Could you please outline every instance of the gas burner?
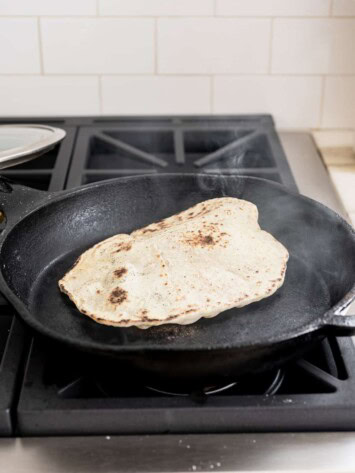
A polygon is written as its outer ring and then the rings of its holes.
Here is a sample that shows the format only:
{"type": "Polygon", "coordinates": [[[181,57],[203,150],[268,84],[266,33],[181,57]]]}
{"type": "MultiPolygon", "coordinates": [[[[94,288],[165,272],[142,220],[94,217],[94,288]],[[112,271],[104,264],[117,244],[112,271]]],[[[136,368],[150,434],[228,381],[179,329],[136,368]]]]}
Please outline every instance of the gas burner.
{"type": "Polygon", "coordinates": [[[196,394],[206,395],[207,396],[224,392],[236,386],[238,382],[234,382],[225,385],[215,386],[206,387],[192,390],[190,393],[186,392],[176,392],[176,388],[174,391],[167,390],[159,387],[147,386],[145,388],[155,393],[171,396],[178,396],[187,397],[196,394]]]}
{"type": "Polygon", "coordinates": [[[187,397],[197,400],[208,396],[221,395],[254,395],[252,394],[272,395],[276,394],[280,388],[284,379],[284,373],[281,369],[263,373],[257,374],[238,380],[224,384],[213,384],[201,387],[197,387],[189,388],[185,386],[179,386],[166,384],[154,385],[138,385],[117,383],[116,381],[112,380],[112,376],[107,376],[100,374],[95,377],[95,384],[100,393],[106,397],[112,398],[125,396],[129,395],[157,397],[158,396],[187,397]]]}
{"type": "Polygon", "coordinates": [[[281,386],[284,378],[284,372],[280,369],[265,373],[257,374],[226,384],[213,385],[200,388],[186,389],[180,389],[157,386],[146,386],[146,389],[159,394],[173,396],[191,397],[208,396],[222,394],[227,394],[236,395],[241,394],[257,394],[272,395],[277,393],[281,386]]]}

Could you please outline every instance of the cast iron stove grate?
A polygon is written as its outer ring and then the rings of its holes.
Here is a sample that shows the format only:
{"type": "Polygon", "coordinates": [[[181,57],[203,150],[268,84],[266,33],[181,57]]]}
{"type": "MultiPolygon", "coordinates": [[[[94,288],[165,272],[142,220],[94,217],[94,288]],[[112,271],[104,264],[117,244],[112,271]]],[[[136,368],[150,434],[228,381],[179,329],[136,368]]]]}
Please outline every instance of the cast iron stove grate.
{"type": "Polygon", "coordinates": [[[296,191],[296,186],[270,116],[258,116],[222,117],[128,118],[106,119],[97,120],[89,126],[81,126],[67,185],[73,187],[83,184],[116,177],[144,174],[157,174],[170,172],[244,174],[261,177],[283,183],[296,191]]]}
{"type": "MultiPolygon", "coordinates": [[[[350,339],[328,339],[318,345],[302,359],[286,367],[280,371],[236,381],[235,385],[208,396],[203,393],[191,393],[187,396],[173,396],[156,392],[131,381],[120,379],[119,368],[105,370],[102,366],[89,363],[89,357],[49,343],[35,336],[29,353],[17,410],[17,430],[20,435],[47,435],[188,432],[289,431],[306,430],[353,430],[355,426],[355,349],[350,339]],[[112,383],[112,376],[119,382],[112,383]]],[[[78,136],[68,177],[67,188],[108,178],[145,173],[177,172],[225,172],[231,174],[248,174],[271,179],[283,183],[296,191],[296,186],[273,125],[272,117],[266,116],[233,117],[79,118],[64,119],[67,126],[78,126],[78,136]]],[[[188,392],[188,387],[183,387],[182,392],[188,392]]]]}
{"type": "MultiPolygon", "coordinates": [[[[57,352],[35,336],[28,356],[24,378],[17,409],[18,433],[25,435],[53,434],[171,432],[203,432],[354,429],[355,372],[352,368],[355,351],[350,340],[330,339],[323,342],[303,359],[278,372],[239,381],[227,390],[220,390],[209,396],[192,394],[178,397],[161,394],[130,383],[107,383],[105,372],[88,370],[87,357],[61,348],[57,352]]],[[[7,176],[26,185],[42,189],[58,190],[63,188],[73,150],[74,158],[69,173],[67,187],[109,178],[143,173],[186,172],[249,174],[274,180],[296,189],[295,183],[269,116],[228,117],[98,118],[22,119],[0,120],[3,123],[45,123],[66,128],[67,138],[53,151],[37,160],[3,172],[7,176]],[[78,140],[74,149],[74,141],[78,130],[78,140]]],[[[21,324],[14,318],[12,309],[2,299],[0,309],[0,434],[9,436],[12,431],[10,405],[14,414],[19,385],[15,388],[16,379],[21,380],[21,358],[26,337],[21,324]]]]}
{"type": "Polygon", "coordinates": [[[7,304],[5,300],[1,297],[0,302],[0,436],[8,436],[13,433],[12,418],[11,407],[12,409],[16,388],[16,381],[19,381],[19,377],[22,357],[25,350],[26,342],[25,330],[22,324],[15,318],[13,310],[7,304]]]}
{"type": "Polygon", "coordinates": [[[355,367],[350,362],[354,356],[354,348],[350,340],[329,339],[322,342],[303,358],[285,367],[282,371],[257,375],[239,381],[228,389],[209,395],[193,392],[186,396],[173,396],[152,391],[130,379],[120,378],[120,369],[91,363],[89,357],[72,351],[48,346],[46,342],[35,339],[32,346],[18,409],[18,430],[23,435],[143,434],[147,433],[244,432],[328,430],[353,430],[355,425],[355,367]]]}
{"type": "MultiPolygon", "coordinates": [[[[20,382],[22,360],[26,347],[29,338],[21,322],[15,317],[14,312],[0,294],[0,436],[13,434],[13,409],[17,393],[16,382],[20,382]]],[[[67,134],[64,140],[46,154],[32,161],[1,171],[1,175],[5,176],[17,183],[42,190],[62,190],[64,186],[75,138],[76,128],[61,122],[33,119],[3,119],[0,123],[39,123],[62,127],[67,134]]]]}

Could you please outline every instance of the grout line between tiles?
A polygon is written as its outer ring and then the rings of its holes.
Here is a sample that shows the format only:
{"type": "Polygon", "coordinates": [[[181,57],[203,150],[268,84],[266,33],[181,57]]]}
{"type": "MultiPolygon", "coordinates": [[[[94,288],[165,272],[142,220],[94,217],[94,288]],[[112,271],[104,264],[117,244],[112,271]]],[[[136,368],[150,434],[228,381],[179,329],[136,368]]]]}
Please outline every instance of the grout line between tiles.
{"type": "Polygon", "coordinates": [[[154,74],[157,75],[158,73],[158,20],[156,17],[154,20],[154,41],[153,45],[154,49],[154,74]]]}
{"type": "MultiPolygon", "coordinates": [[[[156,15],[110,15],[96,16],[96,14],[88,15],[90,14],[80,15],[33,15],[35,14],[27,15],[0,15],[0,19],[27,19],[31,18],[34,19],[38,17],[45,19],[75,19],[79,20],[94,19],[100,20],[103,19],[129,19],[135,20],[140,19],[154,19],[156,15]]],[[[246,16],[236,15],[225,15],[219,14],[214,17],[217,19],[231,19],[248,20],[252,19],[257,20],[269,20],[273,18],[277,18],[281,20],[286,20],[299,19],[306,20],[321,19],[326,20],[330,18],[328,14],[315,16],[299,15],[280,16],[276,15],[259,15],[261,16],[253,15],[246,16]]],[[[210,13],[205,15],[162,15],[158,18],[165,19],[173,19],[177,20],[194,19],[210,19],[214,18],[210,13]]],[[[355,15],[333,15],[331,19],[355,20],[355,15]]]]}
{"type": "MultiPolygon", "coordinates": [[[[154,77],[155,75],[159,77],[191,78],[209,76],[209,73],[183,73],[173,72],[169,73],[165,72],[160,72],[156,74],[154,72],[126,72],[122,73],[118,72],[114,73],[90,72],[83,73],[77,72],[47,72],[43,74],[44,76],[53,77],[93,77],[100,73],[103,76],[126,77],[154,77]]],[[[241,77],[249,77],[265,78],[269,77],[302,78],[322,77],[347,78],[355,78],[355,73],[344,73],[322,74],[321,72],[317,73],[286,73],[272,72],[274,73],[262,72],[258,73],[254,72],[217,73],[217,72],[212,75],[218,77],[232,77],[236,78],[241,77]]],[[[0,72],[0,77],[37,77],[41,75],[40,73],[12,72],[0,72]]]]}
{"type": "Polygon", "coordinates": [[[43,54],[42,41],[41,28],[40,21],[40,17],[37,17],[37,28],[39,47],[39,51],[40,69],[40,74],[43,75],[44,75],[44,65],[43,54]]]}
{"type": "Polygon", "coordinates": [[[102,75],[99,75],[98,78],[98,82],[99,104],[99,111],[102,116],[103,113],[103,101],[102,84],[102,75]]]}
{"type": "Polygon", "coordinates": [[[213,0],[213,15],[216,16],[217,16],[217,0],[213,0]]]}
{"type": "Polygon", "coordinates": [[[324,74],[322,77],[321,90],[321,95],[320,106],[319,115],[318,126],[320,129],[323,121],[324,106],[325,92],[325,90],[326,77],[324,74]]]}
{"type": "Polygon", "coordinates": [[[96,10],[96,16],[98,17],[100,16],[99,11],[99,0],[95,0],[96,10]]]}
{"type": "Polygon", "coordinates": [[[272,72],[272,57],[273,43],[274,25],[274,18],[271,19],[270,30],[269,48],[268,51],[269,55],[268,68],[268,74],[271,74],[272,72]]]}
{"type": "Polygon", "coordinates": [[[213,113],[214,111],[214,78],[212,74],[210,77],[210,98],[209,96],[210,102],[210,113],[213,113]]]}
{"type": "Polygon", "coordinates": [[[333,17],[331,16],[333,16],[334,0],[330,0],[329,7],[329,13],[328,11],[329,16],[333,17]]]}
{"type": "MultiPolygon", "coordinates": [[[[31,77],[35,78],[42,77],[50,77],[54,78],[56,77],[61,78],[66,77],[75,78],[79,78],[85,77],[90,78],[97,77],[97,73],[79,74],[67,73],[67,74],[45,73],[44,74],[38,73],[9,73],[5,74],[0,73],[0,78],[27,78],[31,77]]],[[[115,76],[119,76],[121,75],[115,74],[104,74],[102,75],[115,76]]],[[[153,75],[149,74],[151,75],[146,75],[150,77],[153,75]]]]}

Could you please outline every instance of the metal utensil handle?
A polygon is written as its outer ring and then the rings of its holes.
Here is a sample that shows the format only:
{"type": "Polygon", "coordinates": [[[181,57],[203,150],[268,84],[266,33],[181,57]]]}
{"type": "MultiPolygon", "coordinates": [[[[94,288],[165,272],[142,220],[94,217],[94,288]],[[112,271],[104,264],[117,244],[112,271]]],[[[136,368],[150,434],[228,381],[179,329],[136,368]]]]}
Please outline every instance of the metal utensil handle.
{"type": "Polygon", "coordinates": [[[348,336],[355,335],[355,315],[334,315],[326,322],[325,326],[326,330],[333,335],[338,336],[348,336]]]}
{"type": "Polygon", "coordinates": [[[21,185],[15,183],[6,177],[0,175],[0,227],[1,233],[0,238],[3,236],[5,228],[10,228],[35,207],[37,203],[45,199],[48,194],[47,192],[34,189],[21,185]]]}

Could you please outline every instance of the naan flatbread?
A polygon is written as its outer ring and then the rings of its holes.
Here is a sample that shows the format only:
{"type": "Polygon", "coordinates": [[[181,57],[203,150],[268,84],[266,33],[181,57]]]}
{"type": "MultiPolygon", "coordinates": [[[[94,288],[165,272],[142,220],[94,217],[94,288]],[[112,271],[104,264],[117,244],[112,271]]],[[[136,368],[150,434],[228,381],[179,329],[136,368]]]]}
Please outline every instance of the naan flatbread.
{"type": "Polygon", "coordinates": [[[202,317],[211,318],[232,307],[241,307],[272,295],[284,282],[288,253],[285,247],[270,234],[259,228],[257,207],[248,201],[226,197],[202,202],[183,212],[128,234],[118,234],[97,244],[82,254],[71,269],[59,282],[60,290],[68,295],[82,313],[102,324],[123,327],[135,326],[142,329],[163,324],[192,324],[202,317]]]}

